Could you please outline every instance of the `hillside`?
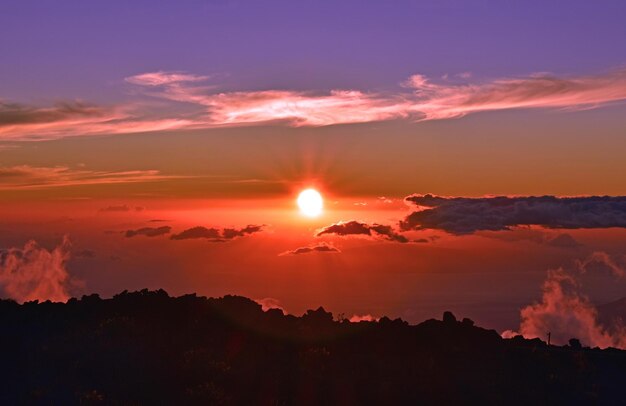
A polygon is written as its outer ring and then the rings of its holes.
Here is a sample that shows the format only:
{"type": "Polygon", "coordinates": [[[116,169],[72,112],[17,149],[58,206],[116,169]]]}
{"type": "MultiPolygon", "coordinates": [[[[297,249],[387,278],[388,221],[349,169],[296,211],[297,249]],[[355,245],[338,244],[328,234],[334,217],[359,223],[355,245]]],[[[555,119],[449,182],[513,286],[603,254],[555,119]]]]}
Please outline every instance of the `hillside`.
{"type": "Polygon", "coordinates": [[[350,404],[624,404],[623,383],[626,378],[626,351],[550,346],[539,340],[503,339],[494,331],[474,326],[472,320],[457,321],[450,312],[442,320],[429,320],[417,325],[385,318],[377,322],[334,321],[332,315],[321,308],[296,317],[275,309],[263,312],[257,303],[247,298],[232,296],[215,299],[188,295],[175,298],[162,291],[144,291],[131,293],[125,292],[106,300],[93,295],[71,300],[66,304],[32,302],[21,305],[9,300],[0,301],[0,336],[3,365],[1,377],[0,404],[265,404],[269,405],[350,404]]]}

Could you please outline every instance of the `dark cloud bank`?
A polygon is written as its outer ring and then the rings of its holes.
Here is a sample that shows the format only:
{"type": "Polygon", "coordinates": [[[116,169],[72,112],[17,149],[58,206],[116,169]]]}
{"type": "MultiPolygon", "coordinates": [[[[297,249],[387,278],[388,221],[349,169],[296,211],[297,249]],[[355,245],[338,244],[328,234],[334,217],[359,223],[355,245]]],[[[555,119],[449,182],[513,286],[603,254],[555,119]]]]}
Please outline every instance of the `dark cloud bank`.
{"type": "Polygon", "coordinates": [[[146,227],[135,230],[126,230],[125,236],[129,238],[136,236],[141,235],[148,237],[154,237],[164,235],[170,233],[172,227],[168,226],[164,226],[160,227],[146,227]]]}
{"type": "Polygon", "coordinates": [[[352,235],[361,235],[384,239],[397,242],[405,243],[410,241],[404,236],[396,232],[391,226],[376,224],[368,224],[352,220],[353,221],[340,222],[323,228],[317,232],[316,236],[320,236],[328,234],[333,234],[341,236],[352,235]]]}
{"type": "Polygon", "coordinates": [[[102,117],[109,112],[105,109],[97,106],[75,101],[63,102],[58,103],[52,107],[44,108],[39,108],[22,104],[14,103],[9,103],[0,101],[0,128],[11,126],[31,124],[42,124],[60,122],[74,119],[95,118],[102,117]]]}
{"type": "Polygon", "coordinates": [[[553,196],[508,197],[504,196],[475,198],[457,197],[442,197],[430,194],[424,195],[412,195],[405,198],[407,202],[414,204],[419,209],[406,217],[400,224],[401,230],[426,229],[438,229],[454,234],[469,234],[482,230],[489,230],[493,231],[508,230],[516,226],[538,225],[548,228],[579,229],[619,227],[626,228],[626,196],[557,197],[553,196]]]}
{"type": "Polygon", "coordinates": [[[171,240],[202,239],[206,239],[217,242],[226,241],[241,237],[262,231],[263,225],[249,225],[241,229],[233,228],[225,228],[221,229],[215,228],[209,228],[201,226],[194,227],[183,231],[177,234],[172,235],[171,240]]]}

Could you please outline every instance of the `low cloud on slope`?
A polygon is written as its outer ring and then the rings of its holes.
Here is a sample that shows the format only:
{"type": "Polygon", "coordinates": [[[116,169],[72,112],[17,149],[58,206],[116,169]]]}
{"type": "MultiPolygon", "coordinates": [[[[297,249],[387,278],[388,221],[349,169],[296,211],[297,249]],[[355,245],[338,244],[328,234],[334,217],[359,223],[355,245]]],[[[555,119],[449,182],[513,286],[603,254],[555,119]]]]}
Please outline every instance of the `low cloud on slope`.
{"type": "Polygon", "coordinates": [[[57,302],[66,302],[70,297],[70,289],[75,286],[76,282],[72,280],[67,270],[66,265],[70,257],[71,247],[70,240],[66,236],[57,247],[51,250],[41,247],[34,241],[27,242],[23,248],[12,248],[0,253],[0,289],[5,296],[20,302],[36,300],[42,301],[49,300],[57,302]]]}

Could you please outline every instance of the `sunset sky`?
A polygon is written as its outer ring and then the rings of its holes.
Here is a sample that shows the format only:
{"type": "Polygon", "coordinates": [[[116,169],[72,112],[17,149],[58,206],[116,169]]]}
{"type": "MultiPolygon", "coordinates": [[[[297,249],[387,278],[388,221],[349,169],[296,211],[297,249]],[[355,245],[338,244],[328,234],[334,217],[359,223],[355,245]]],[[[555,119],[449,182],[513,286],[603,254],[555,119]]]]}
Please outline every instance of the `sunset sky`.
{"type": "Polygon", "coordinates": [[[163,288],[173,295],[195,292],[205,296],[243,295],[295,315],[321,305],[337,315],[402,318],[414,323],[450,310],[488,328],[542,337],[548,328],[564,342],[574,333],[593,345],[626,347],[626,338],[598,322],[595,308],[626,296],[626,7],[622,1],[347,1],[53,1],[9,0],[0,2],[0,297],[18,300],[60,300],[95,292],[107,298],[124,290],[163,288]],[[319,216],[305,216],[295,201],[307,187],[320,191],[324,206],[319,216]]]}

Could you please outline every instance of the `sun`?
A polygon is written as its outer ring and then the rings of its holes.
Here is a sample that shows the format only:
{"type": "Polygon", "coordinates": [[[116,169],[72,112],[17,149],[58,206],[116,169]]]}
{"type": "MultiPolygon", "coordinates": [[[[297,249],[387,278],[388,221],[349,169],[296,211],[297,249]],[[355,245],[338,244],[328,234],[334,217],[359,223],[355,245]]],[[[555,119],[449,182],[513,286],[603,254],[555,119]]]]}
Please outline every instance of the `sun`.
{"type": "Polygon", "coordinates": [[[297,204],[302,214],[309,217],[315,217],[319,216],[322,212],[323,208],[323,199],[320,193],[316,190],[311,188],[301,191],[297,199],[297,204]]]}

